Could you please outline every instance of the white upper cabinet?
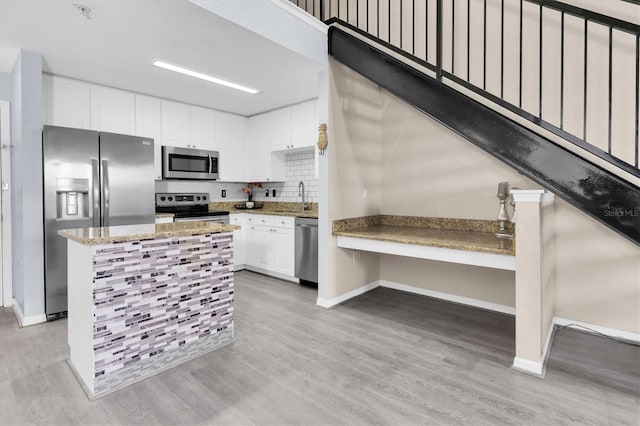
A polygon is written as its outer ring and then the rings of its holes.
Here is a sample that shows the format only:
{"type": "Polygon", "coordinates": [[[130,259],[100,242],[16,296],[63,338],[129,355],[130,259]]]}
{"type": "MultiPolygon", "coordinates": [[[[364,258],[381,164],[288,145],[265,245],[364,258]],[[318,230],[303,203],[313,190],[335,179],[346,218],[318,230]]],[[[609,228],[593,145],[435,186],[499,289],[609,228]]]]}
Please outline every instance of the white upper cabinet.
{"type": "Polygon", "coordinates": [[[259,130],[262,134],[262,141],[269,146],[270,151],[277,152],[291,150],[296,150],[309,148],[314,146],[317,139],[318,120],[317,117],[317,101],[313,100],[262,114],[251,118],[264,117],[264,122],[261,120],[254,120],[249,126],[259,126],[259,130]]]}
{"type": "Polygon", "coordinates": [[[216,148],[219,152],[219,179],[223,181],[240,182],[244,182],[248,180],[247,171],[247,157],[246,159],[247,144],[248,118],[232,114],[221,112],[215,112],[215,139],[216,148]]]}
{"type": "Polygon", "coordinates": [[[161,100],[162,130],[163,145],[181,147],[186,148],[191,147],[190,136],[190,108],[188,104],[165,100],[161,100]]]}
{"type": "Polygon", "coordinates": [[[314,147],[317,140],[318,129],[317,110],[317,100],[310,101],[291,106],[291,149],[314,147]]]}
{"type": "Polygon", "coordinates": [[[99,131],[124,134],[134,134],[135,130],[135,95],[130,92],[92,84],[90,89],[91,91],[91,129],[99,131]]]}
{"type": "Polygon", "coordinates": [[[249,181],[266,181],[270,178],[269,174],[270,165],[271,147],[267,138],[270,131],[270,118],[266,113],[249,118],[249,136],[247,144],[247,177],[249,181]]]}
{"type": "Polygon", "coordinates": [[[186,147],[210,150],[216,150],[215,137],[215,111],[210,109],[194,106],[190,106],[190,142],[186,147]]]}
{"type": "Polygon", "coordinates": [[[266,113],[269,118],[270,130],[267,136],[271,142],[271,150],[274,151],[286,150],[291,148],[291,108],[287,107],[266,113]]]}
{"type": "Polygon", "coordinates": [[[51,125],[84,129],[91,129],[91,124],[90,105],[91,95],[90,84],[75,80],[43,74],[44,124],[51,125]]]}
{"type": "Polygon", "coordinates": [[[150,137],[154,139],[154,153],[155,179],[162,179],[162,160],[161,156],[162,136],[162,128],[161,99],[137,94],[135,96],[135,120],[136,124],[135,135],[145,137],[150,137]]]}

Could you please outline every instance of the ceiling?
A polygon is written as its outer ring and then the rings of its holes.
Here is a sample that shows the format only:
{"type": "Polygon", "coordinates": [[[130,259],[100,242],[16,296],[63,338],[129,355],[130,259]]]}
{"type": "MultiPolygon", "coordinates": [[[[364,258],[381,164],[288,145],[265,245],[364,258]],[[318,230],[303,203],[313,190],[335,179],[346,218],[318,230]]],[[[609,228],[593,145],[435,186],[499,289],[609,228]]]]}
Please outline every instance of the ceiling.
{"type": "Polygon", "coordinates": [[[0,0],[0,72],[10,72],[19,48],[42,53],[45,72],[226,111],[247,116],[317,97],[317,75],[322,66],[258,35],[184,0],[0,0]],[[155,57],[241,84],[260,89],[261,93],[252,95],[154,67],[150,63],[155,57]],[[81,3],[92,9],[91,19],[86,19],[72,4],[81,3]]]}

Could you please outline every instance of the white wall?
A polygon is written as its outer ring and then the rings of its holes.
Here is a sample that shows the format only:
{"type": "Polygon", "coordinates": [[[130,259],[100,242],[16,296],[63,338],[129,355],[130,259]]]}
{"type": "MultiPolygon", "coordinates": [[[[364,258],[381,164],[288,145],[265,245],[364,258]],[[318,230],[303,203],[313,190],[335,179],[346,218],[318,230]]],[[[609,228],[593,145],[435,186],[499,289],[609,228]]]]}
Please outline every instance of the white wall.
{"type": "Polygon", "coordinates": [[[42,116],[42,55],[21,49],[12,72],[12,81],[13,85],[11,110],[12,142],[11,155],[12,171],[11,175],[12,183],[11,195],[12,209],[13,294],[25,318],[44,314],[44,279],[42,197],[42,150],[41,146],[42,116]]]}
{"type": "Polygon", "coordinates": [[[8,101],[11,101],[13,89],[12,84],[12,74],[0,73],[0,99],[8,101]]]}
{"type": "Polygon", "coordinates": [[[206,0],[188,0],[191,2],[211,12],[252,31],[302,56],[323,66],[327,64],[327,27],[298,8],[294,5],[282,0],[262,1],[228,1],[206,0]]]}

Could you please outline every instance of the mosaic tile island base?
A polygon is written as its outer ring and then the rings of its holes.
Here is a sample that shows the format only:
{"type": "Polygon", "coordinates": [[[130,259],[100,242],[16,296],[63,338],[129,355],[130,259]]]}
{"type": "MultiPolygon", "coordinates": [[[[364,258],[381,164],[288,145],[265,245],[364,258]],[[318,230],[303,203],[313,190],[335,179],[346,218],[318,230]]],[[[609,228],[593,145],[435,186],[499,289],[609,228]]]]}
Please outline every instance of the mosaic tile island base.
{"type": "Polygon", "coordinates": [[[225,227],[213,228],[204,224],[200,227],[191,225],[189,232],[183,227],[173,232],[165,227],[160,233],[141,233],[140,228],[130,227],[136,238],[120,238],[129,232],[126,226],[106,228],[94,233],[101,241],[75,238],[60,230],[60,235],[68,238],[68,341],[70,348],[70,366],[90,399],[102,396],[193,358],[234,342],[233,306],[234,294],[233,271],[233,233],[225,227]],[[117,239],[104,240],[105,235],[119,235],[117,239]]]}

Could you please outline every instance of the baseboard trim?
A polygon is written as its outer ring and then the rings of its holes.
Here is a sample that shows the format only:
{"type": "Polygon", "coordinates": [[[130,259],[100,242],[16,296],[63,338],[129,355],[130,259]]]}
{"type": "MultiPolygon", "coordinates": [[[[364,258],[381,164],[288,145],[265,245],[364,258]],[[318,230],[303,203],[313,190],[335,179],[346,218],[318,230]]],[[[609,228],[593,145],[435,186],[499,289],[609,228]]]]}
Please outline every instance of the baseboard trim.
{"type": "Polygon", "coordinates": [[[547,363],[553,338],[555,334],[555,324],[553,320],[550,323],[540,358],[538,361],[534,361],[515,356],[512,367],[517,370],[541,378],[545,378],[547,363]]]}
{"type": "Polygon", "coordinates": [[[533,361],[519,357],[515,357],[513,363],[512,368],[519,371],[542,378],[543,378],[543,373],[544,361],[533,361]]]}
{"type": "Polygon", "coordinates": [[[300,283],[298,278],[279,273],[248,265],[244,265],[244,270],[258,273],[276,278],[295,283],[300,283]]]}
{"type": "Polygon", "coordinates": [[[354,297],[358,296],[380,286],[380,281],[376,281],[350,291],[340,296],[330,299],[317,298],[316,305],[320,307],[326,308],[330,308],[339,304],[354,297]]]}
{"type": "Polygon", "coordinates": [[[30,316],[24,316],[24,315],[17,301],[13,298],[12,304],[12,308],[18,322],[21,328],[46,322],[47,318],[45,314],[36,315],[30,316]]]}
{"type": "Polygon", "coordinates": [[[476,299],[439,292],[394,282],[383,280],[380,281],[380,286],[393,289],[426,296],[459,304],[471,306],[487,310],[511,315],[515,315],[515,308],[505,305],[497,304],[476,299]]]}
{"type": "Polygon", "coordinates": [[[631,342],[640,343],[640,333],[634,333],[615,329],[582,322],[559,317],[553,317],[554,324],[563,327],[571,328],[590,333],[596,332],[605,335],[605,336],[617,338],[631,342]]]}

